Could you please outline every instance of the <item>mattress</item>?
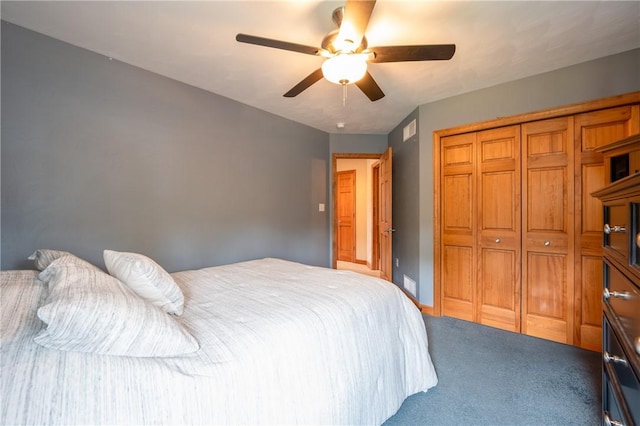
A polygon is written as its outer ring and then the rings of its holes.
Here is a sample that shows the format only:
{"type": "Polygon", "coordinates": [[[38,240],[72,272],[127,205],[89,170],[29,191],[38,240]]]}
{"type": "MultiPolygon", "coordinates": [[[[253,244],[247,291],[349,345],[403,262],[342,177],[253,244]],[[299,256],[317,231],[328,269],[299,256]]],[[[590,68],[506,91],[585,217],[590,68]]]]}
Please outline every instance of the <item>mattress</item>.
{"type": "Polygon", "coordinates": [[[35,313],[47,294],[46,284],[38,280],[37,271],[5,271],[1,272],[2,310],[1,314],[2,352],[0,424],[380,424],[396,412],[406,397],[437,385],[437,377],[429,355],[427,336],[420,312],[398,287],[388,282],[356,273],[310,266],[278,259],[261,259],[228,265],[174,273],[173,277],[184,293],[184,314],[175,319],[195,337],[201,349],[191,354],[162,358],[149,358],[103,355],[48,349],[33,342],[34,336],[45,326],[35,313]]]}

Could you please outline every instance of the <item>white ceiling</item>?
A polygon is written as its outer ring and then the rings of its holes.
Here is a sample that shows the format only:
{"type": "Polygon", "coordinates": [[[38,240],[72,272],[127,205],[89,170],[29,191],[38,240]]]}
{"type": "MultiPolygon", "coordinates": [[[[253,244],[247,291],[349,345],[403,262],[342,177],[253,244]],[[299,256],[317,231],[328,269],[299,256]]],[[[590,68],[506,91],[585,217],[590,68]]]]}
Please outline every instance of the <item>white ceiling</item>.
{"type": "Polygon", "coordinates": [[[331,12],[345,2],[288,0],[274,2],[262,1],[131,1],[127,2],[51,1],[46,2],[1,1],[2,19],[84,48],[331,133],[387,134],[418,105],[640,47],[640,1],[509,1],[497,2],[475,1],[407,1],[377,0],[366,34],[370,46],[406,44],[456,44],[457,50],[451,61],[370,64],[369,70],[387,96],[373,103],[354,86],[349,86],[346,107],[342,106],[341,86],[321,80],[295,98],[283,98],[283,94],[322,64],[323,58],[236,42],[235,35],[239,32],[319,47],[323,36],[334,28],[331,12]],[[337,122],[345,122],[344,130],[335,128],[337,122]]]}

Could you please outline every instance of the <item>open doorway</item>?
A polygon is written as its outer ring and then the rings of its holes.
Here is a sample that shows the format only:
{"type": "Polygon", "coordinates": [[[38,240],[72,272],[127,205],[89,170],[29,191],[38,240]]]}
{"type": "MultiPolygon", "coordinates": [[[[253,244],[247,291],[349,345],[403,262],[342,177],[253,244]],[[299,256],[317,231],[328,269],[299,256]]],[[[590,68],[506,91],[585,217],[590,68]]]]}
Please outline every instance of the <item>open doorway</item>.
{"type": "Polygon", "coordinates": [[[381,154],[369,154],[355,153],[353,154],[333,154],[332,169],[333,209],[332,213],[333,221],[332,250],[333,254],[333,268],[354,270],[358,272],[376,276],[380,276],[380,261],[381,257],[380,242],[380,170],[381,154]],[[352,171],[355,175],[355,205],[352,222],[346,215],[350,215],[350,199],[347,184],[348,180],[342,178],[352,171]],[[352,261],[342,259],[349,259],[350,241],[354,243],[352,261]],[[346,225],[353,225],[353,229],[346,225]]]}

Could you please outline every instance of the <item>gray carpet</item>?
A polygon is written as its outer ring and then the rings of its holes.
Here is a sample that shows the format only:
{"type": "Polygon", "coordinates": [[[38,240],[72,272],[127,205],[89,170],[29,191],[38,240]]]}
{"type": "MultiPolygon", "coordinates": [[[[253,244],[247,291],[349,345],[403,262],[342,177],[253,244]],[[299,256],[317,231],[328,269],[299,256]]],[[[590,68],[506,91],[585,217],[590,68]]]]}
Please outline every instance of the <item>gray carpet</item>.
{"type": "Polygon", "coordinates": [[[385,422],[384,426],[407,425],[601,425],[601,358],[599,353],[584,350],[574,347],[450,318],[424,316],[429,338],[429,349],[440,382],[427,392],[414,395],[407,399],[397,413],[385,422]]]}

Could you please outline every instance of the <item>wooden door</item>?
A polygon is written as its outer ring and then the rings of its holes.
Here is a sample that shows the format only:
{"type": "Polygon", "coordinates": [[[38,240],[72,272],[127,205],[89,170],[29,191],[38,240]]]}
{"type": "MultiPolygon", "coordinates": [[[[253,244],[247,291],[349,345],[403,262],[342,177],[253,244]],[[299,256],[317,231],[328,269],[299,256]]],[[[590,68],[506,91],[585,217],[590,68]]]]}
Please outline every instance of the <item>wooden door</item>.
{"type": "Polygon", "coordinates": [[[574,182],[573,118],[566,117],[522,124],[522,214],[523,235],[522,246],[522,296],[521,331],[526,334],[568,344],[573,344],[574,304],[574,243],[573,204],[574,182]]]}
{"type": "Polygon", "coordinates": [[[602,228],[603,218],[601,202],[590,194],[605,185],[603,155],[594,150],[599,147],[630,135],[640,132],[640,114],[638,105],[612,108],[575,115],[574,147],[575,151],[575,195],[574,204],[576,221],[575,226],[575,277],[576,281],[575,299],[581,309],[576,309],[574,338],[575,344],[588,349],[601,350],[602,280],[602,228]]]}
{"type": "Polygon", "coordinates": [[[521,248],[520,185],[520,125],[477,132],[477,154],[478,232],[478,284],[476,292],[477,322],[512,331],[520,331],[521,248]]]}
{"type": "Polygon", "coordinates": [[[372,183],[371,181],[372,189],[372,225],[371,238],[372,242],[371,247],[371,264],[370,269],[375,270],[380,270],[380,264],[379,223],[380,225],[379,215],[380,205],[379,200],[380,196],[379,191],[380,186],[379,182],[380,172],[380,163],[379,161],[372,165],[372,183]]]}
{"type": "Polygon", "coordinates": [[[337,187],[338,191],[336,204],[338,215],[338,242],[337,246],[338,252],[338,260],[350,262],[355,262],[355,248],[356,230],[355,223],[356,201],[355,195],[356,187],[356,170],[349,170],[347,171],[341,171],[337,172],[337,187]]]}
{"type": "Polygon", "coordinates": [[[386,280],[392,281],[392,232],[394,231],[392,227],[392,151],[390,146],[385,153],[380,157],[379,194],[379,225],[380,263],[380,277],[386,280]]]}
{"type": "Polygon", "coordinates": [[[475,150],[476,132],[441,138],[440,162],[442,169],[440,201],[441,207],[441,257],[442,285],[441,298],[442,314],[470,321],[476,321],[475,297],[476,281],[476,241],[475,162],[475,150]]]}

